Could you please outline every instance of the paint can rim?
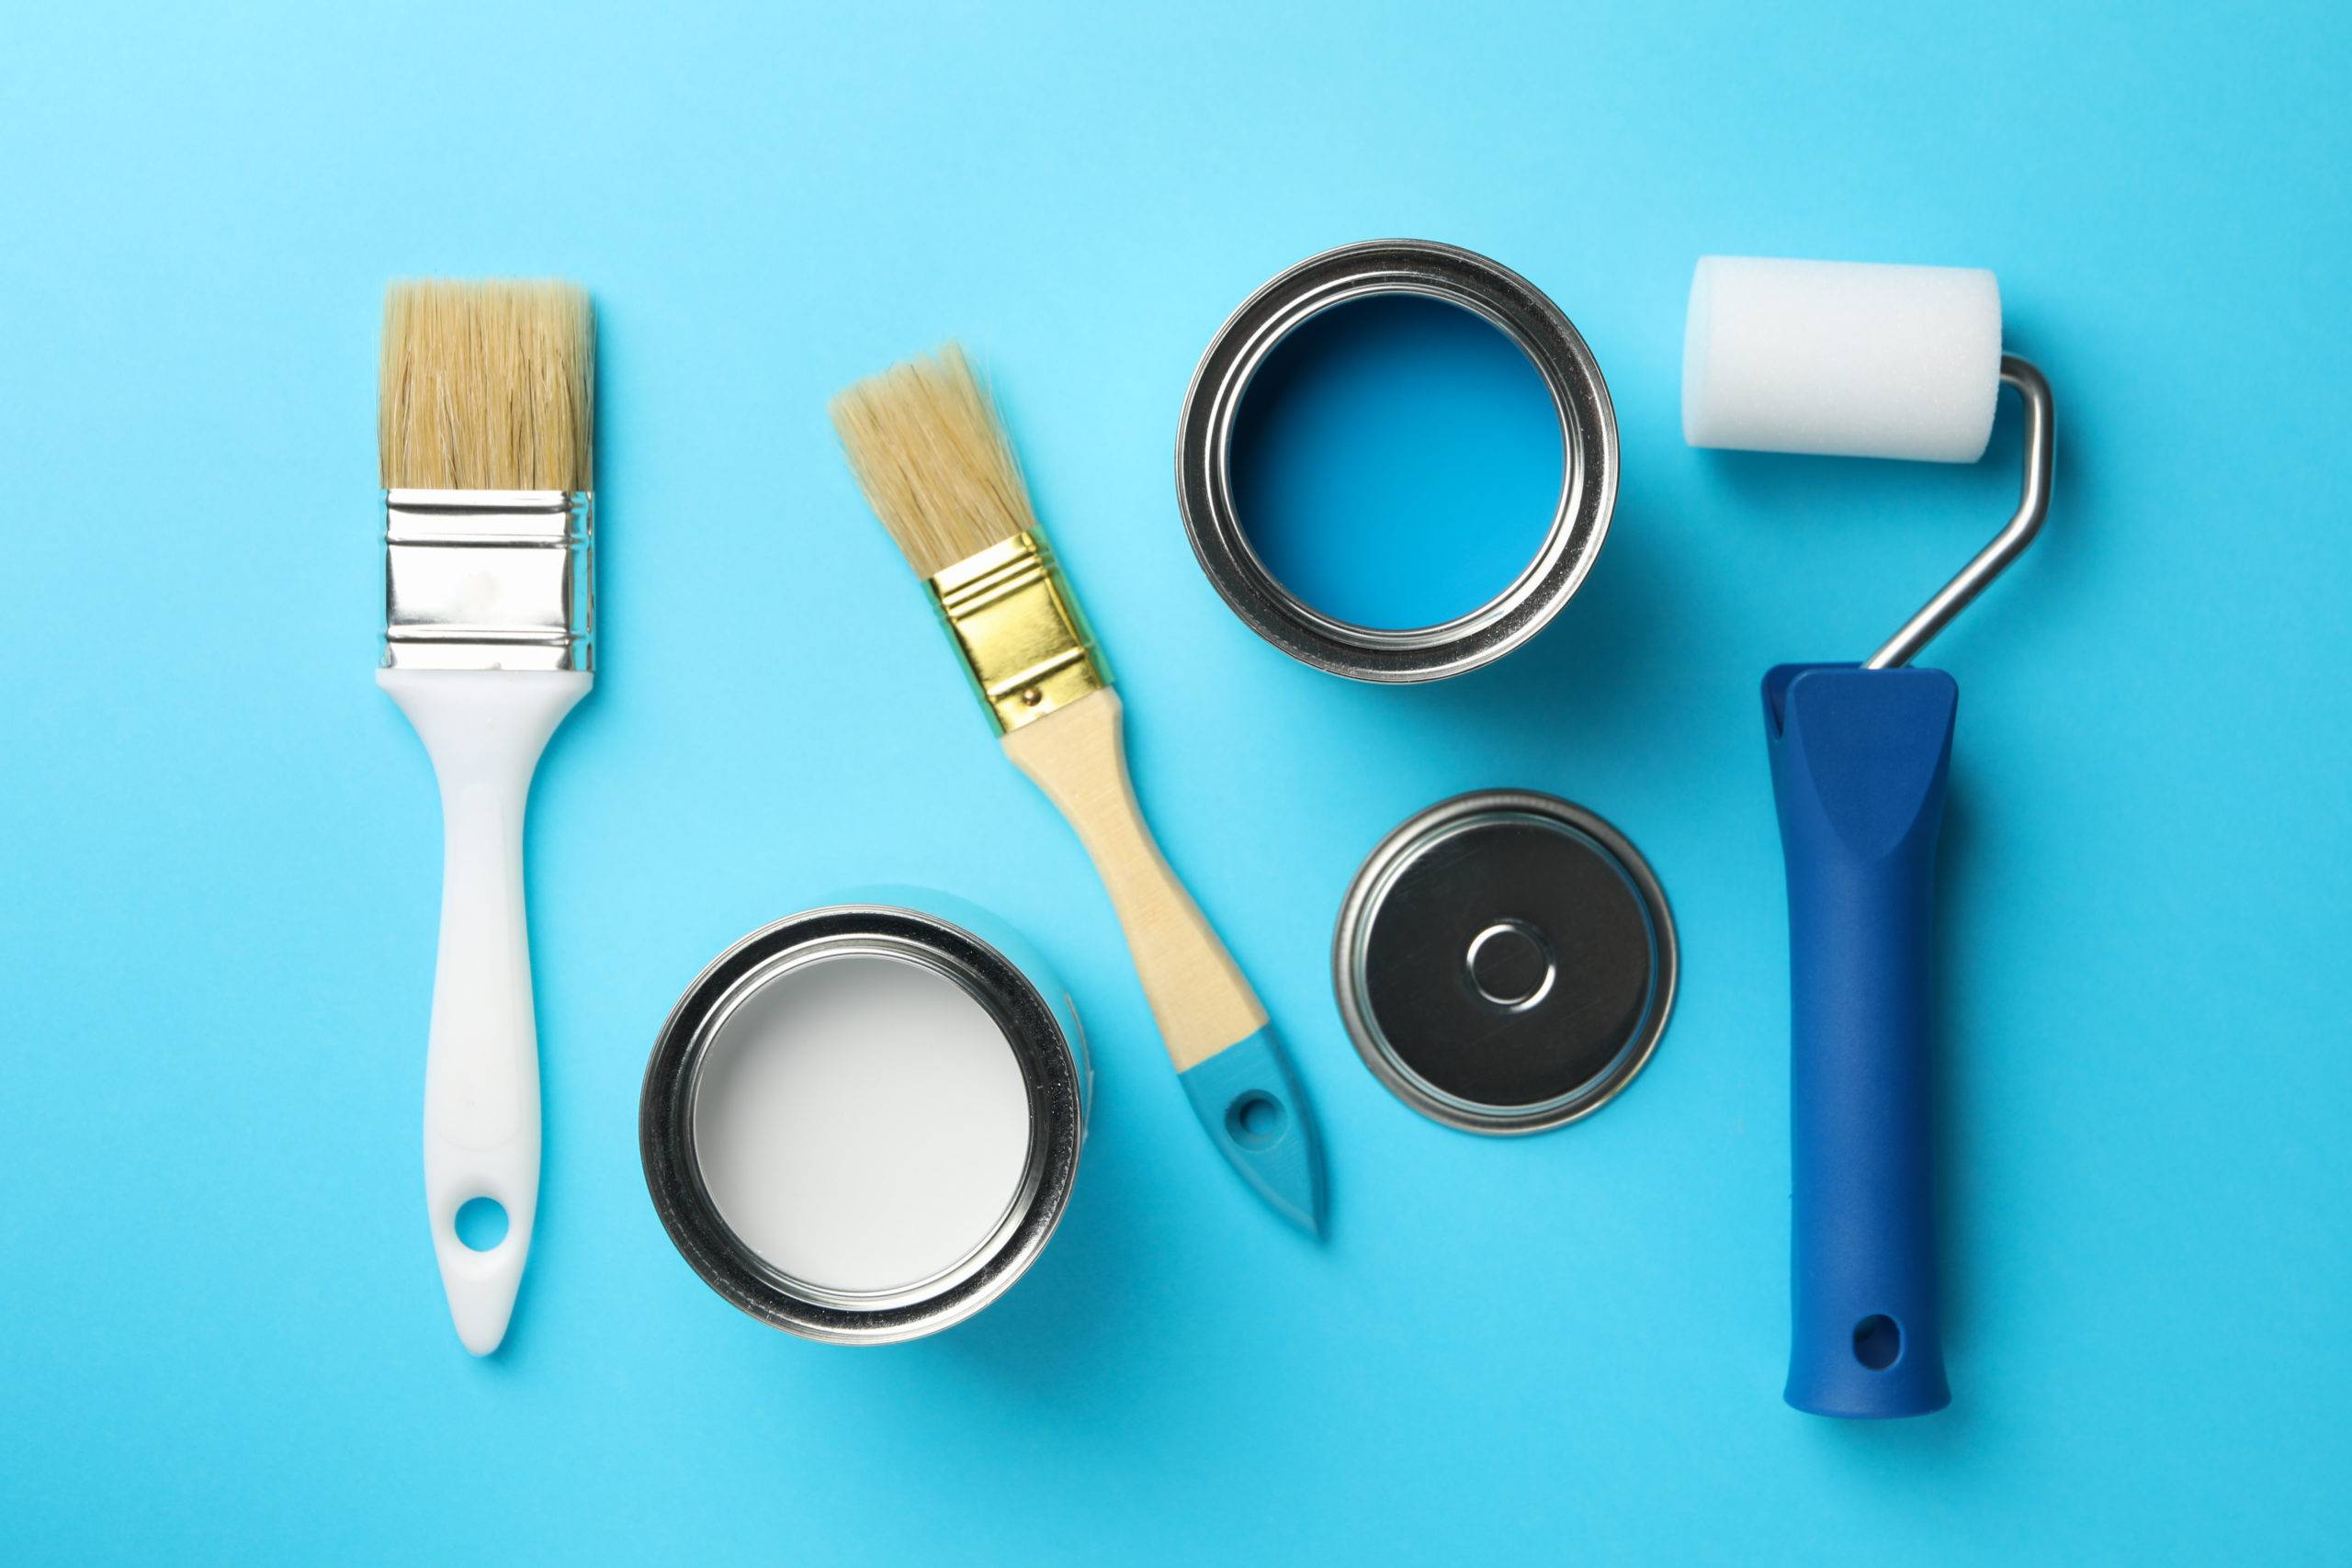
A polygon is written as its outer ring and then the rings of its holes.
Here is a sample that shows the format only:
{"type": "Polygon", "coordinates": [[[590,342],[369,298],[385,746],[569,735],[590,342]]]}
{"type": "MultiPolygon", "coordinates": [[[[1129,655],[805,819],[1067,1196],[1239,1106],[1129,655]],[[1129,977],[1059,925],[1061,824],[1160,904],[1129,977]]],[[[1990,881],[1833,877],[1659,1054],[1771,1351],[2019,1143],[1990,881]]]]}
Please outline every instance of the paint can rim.
{"type": "Polygon", "coordinates": [[[920,1337],[961,1322],[1002,1294],[1034,1262],[1067,1212],[1083,1138],[1087,1073],[1082,1039],[1040,987],[1051,979],[1032,976],[995,944],[960,922],[923,909],[892,904],[842,903],[806,910],[762,927],[725,949],[684,991],[657,1035],[639,1093],[639,1151],[649,1194],[670,1238],[686,1262],[718,1294],[753,1317],[808,1339],[842,1344],[888,1343],[920,1337]],[[1029,1150],[1015,1198],[995,1230],[962,1259],[926,1279],[860,1295],[793,1278],[754,1250],[729,1226],[702,1179],[694,1137],[695,1097],[709,1043],[729,1014],[768,986],[810,964],[853,956],[889,956],[922,964],[962,986],[1001,1028],[1020,1068],[1029,1106],[1029,1150]]]}
{"type": "Polygon", "coordinates": [[[1409,683],[1445,678],[1490,663],[1532,637],[1575,595],[1599,553],[1613,513],[1619,461],[1613,406],[1596,361],[1567,316],[1533,284],[1487,256],[1437,242],[1389,238],[1339,247],[1301,261],[1260,288],[1224,322],[1204,351],[1185,394],[1175,452],[1179,509],[1195,559],[1227,606],[1265,641],[1311,667],[1372,683],[1409,683]],[[1403,295],[1430,298],[1471,310],[1510,338],[1530,360],[1550,392],[1562,439],[1563,473],[1552,522],[1535,556],[1505,591],[1471,612],[1430,627],[1391,629],[1353,625],[1325,615],[1293,593],[1261,561],[1246,536],[1233,495],[1230,446],[1242,403],[1253,377],[1299,328],[1326,311],[1363,299],[1403,295]]]}

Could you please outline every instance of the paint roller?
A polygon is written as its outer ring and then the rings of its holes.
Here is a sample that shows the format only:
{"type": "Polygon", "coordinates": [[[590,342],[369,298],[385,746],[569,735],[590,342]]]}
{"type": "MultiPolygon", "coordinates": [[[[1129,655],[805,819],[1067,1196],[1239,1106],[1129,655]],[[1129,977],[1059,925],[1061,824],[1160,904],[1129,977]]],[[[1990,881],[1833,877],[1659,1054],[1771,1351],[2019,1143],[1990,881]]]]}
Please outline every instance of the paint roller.
{"type": "Polygon", "coordinates": [[[2046,515],[2053,449],[2052,394],[2037,369],[2003,351],[1996,279],[1982,270],[1708,256],[1695,269],[1686,329],[1682,423],[1691,446],[1969,463],[1984,454],[2003,383],[2018,392],[2024,410],[2024,479],[2017,513],[1990,542],[1863,664],[1781,664],[1764,677],[1769,751],[1785,858],[1791,929],[1792,1212],[1792,1335],[1787,1403],[1819,1415],[1870,1418],[1925,1414],[1949,1404],[1937,1300],[1928,1013],[1933,873],[1958,688],[1950,674],[1909,662],[2029,545],[2046,515]]]}

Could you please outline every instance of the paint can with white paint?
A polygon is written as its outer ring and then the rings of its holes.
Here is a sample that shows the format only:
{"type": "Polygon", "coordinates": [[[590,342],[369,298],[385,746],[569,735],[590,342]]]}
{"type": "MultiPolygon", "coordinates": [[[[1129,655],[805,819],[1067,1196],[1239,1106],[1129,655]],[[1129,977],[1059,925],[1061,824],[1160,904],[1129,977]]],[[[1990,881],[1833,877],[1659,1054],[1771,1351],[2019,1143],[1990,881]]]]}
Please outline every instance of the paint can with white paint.
{"type": "Polygon", "coordinates": [[[897,889],[793,915],[734,943],[691,984],[665,1022],[649,1063],[640,1102],[640,1151],[653,1203],[678,1250],[713,1290],[752,1315],[809,1339],[877,1344],[917,1337],[959,1322],[1001,1294],[1034,1262],[1067,1208],[1085,1126],[1091,1077],[1083,1038],[1069,995],[1019,935],[987,913],[940,894],[897,889]]]}

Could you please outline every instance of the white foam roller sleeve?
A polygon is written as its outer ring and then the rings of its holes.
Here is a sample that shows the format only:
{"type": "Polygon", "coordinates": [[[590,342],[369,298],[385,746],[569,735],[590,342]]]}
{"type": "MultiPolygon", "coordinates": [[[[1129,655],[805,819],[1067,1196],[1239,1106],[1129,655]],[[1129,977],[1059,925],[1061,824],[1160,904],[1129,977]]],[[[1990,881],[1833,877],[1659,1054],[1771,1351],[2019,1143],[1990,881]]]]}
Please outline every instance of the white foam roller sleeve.
{"type": "Polygon", "coordinates": [[[1684,438],[1692,446],[1967,463],[1982,457],[1989,440],[1999,389],[2001,312],[1996,277],[1983,269],[1708,256],[1696,264],[1686,326],[1683,389],[1684,438]]]}

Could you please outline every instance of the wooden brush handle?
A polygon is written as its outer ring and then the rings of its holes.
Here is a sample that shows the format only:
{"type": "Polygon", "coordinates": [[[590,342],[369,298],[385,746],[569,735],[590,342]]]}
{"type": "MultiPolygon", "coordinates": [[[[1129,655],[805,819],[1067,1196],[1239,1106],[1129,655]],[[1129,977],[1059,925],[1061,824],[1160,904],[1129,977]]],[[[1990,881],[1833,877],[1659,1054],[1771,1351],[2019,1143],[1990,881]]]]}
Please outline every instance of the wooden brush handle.
{"type": "Polygon", "coordinates": [[[1045,792],[1080,836],[1113,902],[1170,1056],[1181,1073],[1266,1027],[1269,1016],[1232,958],[1162,854],[1140,813],[1130,779],[1123,739],[1123,706],[1115,692],[1106,686],[1003,736],[1001,744],[1014,763],[1045,792]]]}

